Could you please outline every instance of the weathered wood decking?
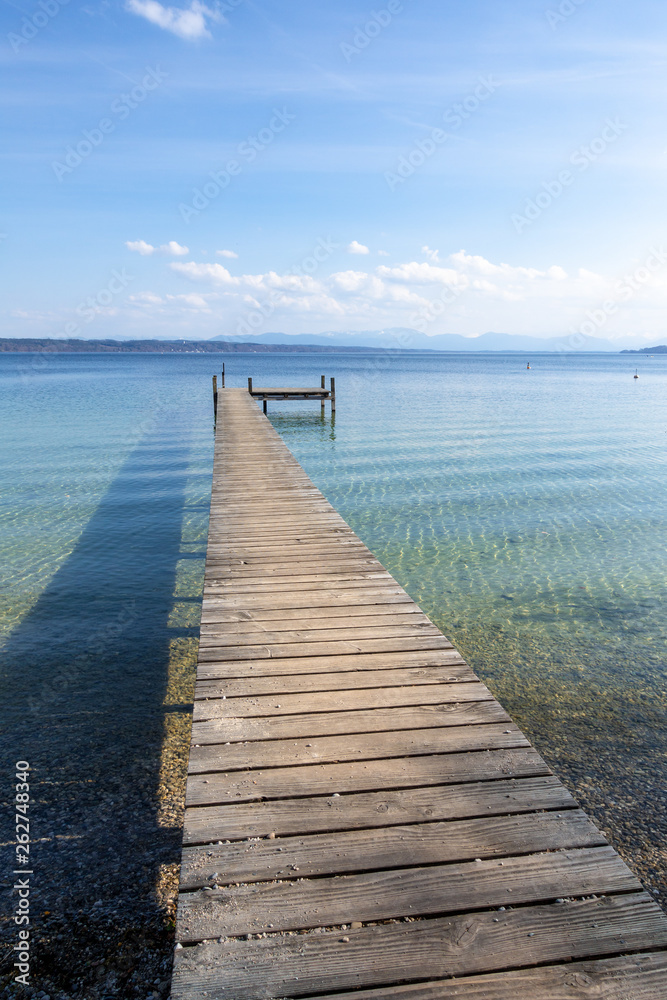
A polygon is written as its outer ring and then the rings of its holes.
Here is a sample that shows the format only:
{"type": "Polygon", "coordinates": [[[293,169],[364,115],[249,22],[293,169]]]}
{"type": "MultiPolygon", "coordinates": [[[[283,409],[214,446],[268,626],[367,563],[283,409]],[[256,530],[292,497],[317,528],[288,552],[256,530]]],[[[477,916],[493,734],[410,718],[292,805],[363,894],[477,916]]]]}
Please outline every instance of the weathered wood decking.
{"type": "Polygon", "coordinates": [[[245,390],[220,393],[210,527],[183,850],[173,999],[334,998],[338,1000],[666,1000],[667,919],[441,632],[428,620],[317,490],[245,390]]]}
{"type": "Polygon", "coordinates": [[[263,413],[267,413],[267,400],[319,400],[323,411],[326,399],[330,401],[332,414],[336,410],[335,389],[335,378],[330,378],[330,387],[327,391],[325,384],[325,377],[323,374],[320,387],[254,387],[252,378],[248,378],[248,393],[254,398],[263,401],[263,413]]]}

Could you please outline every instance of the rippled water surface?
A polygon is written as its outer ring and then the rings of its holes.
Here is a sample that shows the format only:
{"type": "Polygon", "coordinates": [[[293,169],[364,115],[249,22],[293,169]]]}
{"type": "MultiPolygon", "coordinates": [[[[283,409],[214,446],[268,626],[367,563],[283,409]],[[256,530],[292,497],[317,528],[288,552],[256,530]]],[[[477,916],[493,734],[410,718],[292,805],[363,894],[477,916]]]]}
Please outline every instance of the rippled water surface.
{"type": "MultiPolygon", "coordinates": [[[[13,663],[46,655],[56,672],[102,627],[112,627],[124,605],[133,616],[124,654],[164,647],[174,636],[185,642],[197,620],[212,451],[211,376],[224,359],[228,385],[263,384],[319,384],[319,374],[336,375],[338,406],[335,424],[314,403],[270,404],[270,418],[312,478],[388,569],[456,644],[623,851],[656,886],[664,865],[667,736],[665,732],[666,542],[664,502],[667,473],[667,356],[577,355],[421,355],[119,355],[0,355],[2,570],[0,629],[13,663]],[[178,527],[166,540],[165,523],[178,527]]],[[[15,690],[8,699],[18,710],[28,692],[15,690]]]]}

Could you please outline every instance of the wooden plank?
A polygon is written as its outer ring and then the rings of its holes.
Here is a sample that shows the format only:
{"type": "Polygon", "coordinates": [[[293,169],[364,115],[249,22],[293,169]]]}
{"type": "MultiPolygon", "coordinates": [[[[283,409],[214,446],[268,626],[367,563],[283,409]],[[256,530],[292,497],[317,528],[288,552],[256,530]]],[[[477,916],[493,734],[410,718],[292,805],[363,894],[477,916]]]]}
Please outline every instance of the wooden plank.
{"type": "Polygon", "coordinates": [[[287,715],[297,713],[310,713],[383,708],[392,707],[492,700],[492,696],[488,689],[479,681],[470,682],[378,688],[302,693],[281,695],[279,701],[275,695],[259,695],[247,698],[214,699],[197,701],[194,706],[194,722],[218,718],[287,715]]]}
{"type": "Polygon", "coordinates": [[[426,756],[387,761],[376,761],[284,767],[260,771],[213,773],[206,776],[188,775],[185,805],[192,806],[269,799],[303,797],[351,792],[490,780],[511,777],[525,777],[549,774],[550,770],[533,748],[522,749],[483,751],[426,756]]]}
{"type": "Polygon", "coordinates": [[[184,844],[209,844],[213,841],[246,838],[250,830],[255,837],[296,835],[329,831],[387,827],[409,823],[526,813],[538,810],[567,810],[575,807],[574,799],[554,776],[543,776],[446,786],[437,786],[321,797],[301,798],[185,809],[184,844]]]}
{"type": "Polygon", "coordinates": [[[233,559],[239,556],[243,558],[259,560],[270,559],[289,553],[298,557],[317,556],[321,554],[363,554],[371,557],[370,551],[356,536],[343,533],[328,536],[324,536],[320,534],[303,538],[299,537],[280,539],[270,538],[246,540],[238,540],[228,534],[224,540],[209,539],[208,551],[217,558],[223,557],[233,559]]]}
{"type": "Polygon", "coordinates": [[[261,635],[275,633],[285,633],[310,634],[328,630],[332,632],[351,628],[358,629],[382,629],[399,626],[415,627],[421,631],[423,626],[431,632],[435,627],[426,616],[412,608],[406,612],[397,611],[379,615],[360,615],[324,617],[309,616],[296,619],[277,618],[271,623],[244,620],[233,622],[202,622],[200,628],[201,638],[219,640],[221,636],[225,638],[238,635],[261,635]],[[219,628],[222,623],[225,627],[219,628]]]}
{"type": "Polygon", "coordinates": [[[292,997],[417,980],[436,979],[539,964],[639,950],[653,950],[667,947],[667,922],[657,906],[645,892],[555,904],[528,906],[502,912],[479,912],[391,925],[304,935],[278,935],[251,941],[228,940],[185,949],[177,953],[171,1000],[199,1000],[205,992],[211,1000],[263,1000],[267,997],[292,997]]]}
{"type": "MultiPolygon", "coordinates": [[[[449,666],[449,680],[477,679],[453,646],[438,649],[375,653],[315,656],[308,657],[307,666],[309,673],[369,672],[377,670],[387,670],[402,667],[407,668],[449,666]]],[[[200,663],[198,670],[199,684],[214,678],[266,676],[297,674],[304,669],[304,661],[302,657],[291,658],[287,657],[255,661],[209,661],[200,663]]]]}
{"type": "Polygon", "coordinates": [[[253,391],[249,395],[253,396],[257,394],[278,393],[290,395],[291,394],[301,394],[306,393],[316,395],[322,395],[328,392],[320,387],[309,387],[305,388],[299,387],[253,387],[253,391]]]}
{"type": "Polygon", "coordinates": [[[329,576],[338,576],[348,574],[366,574],[380,571],[380,565],[371,559],[359,557],[338,558],[335,562],[329,559],[291,561],[280,563],[266,563],[262,565],[233,565],[223,560],[218,565],[214,559],[209,560],[204,578],[219,582],[226,581],[235,583],[260,578],[266,581],[279,580],[290,583],[292,578],[302,580],[314,576],[326,583],[329,576]]]}
{"type": "Polygon", "coordinates": [[[321,628],[287,629],[283,631],[269,628],[259,629],[256,625],[253,631],[242,631],[212,630],[204,629],[200,639],[200,649],[205,650],[230,646],[254,646],[273,645],[278,643],[325,642],[341,640],[350,641],[361,639],[386,639],[410,637],[441,637],[440,631],[428,621],[418,620],[405,624],[396,624],[381,622],[358,627],[353,621],[342,625],[339,619],[333,626],[321,628]]]}
{"type": "Polygon", "coordinates": [[[406,986],[384,987],[380,990],[368,990],[322,995],[304,1000],[514,1000],[518,997],[525,997],[531,1000],[663,1000],[667,995],[667,952],[637,954],[534,968],[513,970],[509,972],[452,979],[406,986]]]}
{"type": "Polygon", "coordinates": [[[371,619],[388,619],[397,616],[405,617],[409,615],[423,616],[423,612],[406,596],[402,603],[379,602],[376,597],[376,603],[358,603],[325,605],[316,610],[311,605],[305,608],[277,608],[237,610],[228,610],[207,606],[202,612],[201,622],[203,626],[240,623],[249,625],[253,622],[275,621],[281,624],[292,621],[305,623],[310,620],[310,616],[314,613],[330,621],[334,619],[352,619],[365,618],[369,623],[371,619]]]}
{"type": "Polygon", "coordinates": [[[446,822],[429,823],[323,834],[184,848],[181,872],[181,890],[188,891],[208,886],[286,878],[305,878],[317,875],[396,868],[404,865],[407,857],[414,866],[467,860],[501,858],[517,854],[604,845],[605,839],[583,812],[575,809],[563,814],[548,812],[446,822]]]}
{"type": "Polygon", "coordinates": [[[236,677],[212,680],[200,680],[196,687],[197,700],[211,698],[283,694],[291,693],[357,689],[362,688],[408,686],[468,680],[474,683],[474,675],[466,666],[453,676],[451,665],[408,668],[403,670],[389,669],[347,671],[335,673],[293,673],[267,676],[236,677]]]}
{"type": "Polygon", "coordinates": [[[307,574],[300,577],[280,577],[267,582],[263,576],[244,579],[227,579],[212,577],[205,582],[209,593],[213,595],[231,590],[238,595],[248,592],[253,594],[286,592],[302,590],[311,591],[332,591],[338,588],[348,590],[355,588],[376,588],[385,580],[393,587],[394,582],[388,573],[379,572],[316,574],[307,574]]]}
{"type": "Polygon", "coordinates": [[[313,713],[298,714],[291,716],[272,716],[220,719],[192,723],[192,739],[194,744],[203,744],[325,736],[339,734],[376,733],[397,730],[421,729],[451,725],[456,726],[509,721],[509,716],[494,699],[489,701],[444,703],[431,706],[412,706],[360,711],[313,713]]]}
{"type": "Polygon", "coordinates": [[[273,592],[261,594],[254,593],[214,595],[207,591],[202,602],[203,611],[240,609],[252,612],[266,610],[274,613],[282,609],[302,610],[308,608],[315,609],[339,605],[361,607],[365,605],[377,606],[381,600],[385,606],[399,604],[408,607],[411,600],[407,594],[396,585],[383,584],[379,587],[371,586],[353,589],[335,588],[329,590],[323,589],[314,592],[299,590],[279,593],[273,592]]]}
{"type": "Polygon", "coordinates": [[[479,861],[375,871],[305,880],[292,871],[287,879],[229,887],[221,891],[182,893],[179,899],[179,938],[184,943],[193,943],[221,936],[333,926],[352,920],[362,922],[450,913],[503,906],[548,902],[561,897],[640,891],[642,886],[612,848],[604,846],[506,858],[502,861],[479,861]]]}
{"type": "Polygon", "coordinates": [[[189,774],[200,774],[215,771],[249,770],[255,768],[277,767],[310,763],[330,763],[355,760],[383,759],[445,753],[456,753],[471,750],[511,748],[530,745],[525,737],[513,723],[502,722],[488,725],[472,725],[381,733],[357,734],[352,742],[348,736],[332,736],[302,740],[274,740],[263,742],[197,746],[191,748],[189,774]]]}
{"type": "Polygon", "coordinates": [[[258,572],[263,576],[300,576],[316,574],[320,575],[337,574],[348,571],[352,572],[385,571],[381,564],[375,558],[362,551],[352,550],[333,554],[328,553],[322,556],[317,554],[303,553],[297,557],[266,554],[265,558],[249,556],[241,560],[231,560],[224,553],[217,557],[214,552],[207,561],[210,576],[224,574],[237,576],[243,574],[255,576],[258,572]]]}
{"type": "Polygon", "coordinates": [[[353,654],[367,652],[393,652],[401,650],[415,650],[444,649],[452,648],[450,643],[442,634],[426,636],[409,636],[393,638],[370,638],[366,639],[281,643],[243,646],[239,645],[201,649],[199,656],[201,661],[245,659],[260,660],[266,658],[274,658],[353,654]]]}
{"type": "Polygon", "coordinates": [[[297,552],[344,551],[370,551],[355,535],[339,528],[328,532],[320,529],[309,534],[303,534],[299,531],[294,531],[278,539],[271,532],[259,537],[255,534],[249,537],[240,537],[228,531],[209,537],[208,549],[218,554],[233,555],[239,550],[253,556],[283,551],[288,548],[297,552]]]}
{"type": "Polygon", "coordinates": [[[208,537],[216,545],[247,546],[259,551],[264,544],[275,545],[283,541],[287,544],[301,544],[314,543],[329,544],[339,539],[344,545],[350,540],[349,529],[341,523],[310,524],[304,521],[297,525],[271,528],[264,528],[261,524],[245,528],[241,526],[234,528],[227,526],[224,532],[212,531],[208,537]]]}

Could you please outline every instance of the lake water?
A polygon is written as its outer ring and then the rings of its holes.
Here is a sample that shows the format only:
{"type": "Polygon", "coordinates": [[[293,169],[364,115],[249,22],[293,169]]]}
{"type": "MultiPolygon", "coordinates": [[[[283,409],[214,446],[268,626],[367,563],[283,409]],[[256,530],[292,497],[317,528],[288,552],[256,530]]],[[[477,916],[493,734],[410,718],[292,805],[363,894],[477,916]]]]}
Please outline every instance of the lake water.
{"type": "Polygon", "coordinates": [[[314,403],[269,404],[269,416],[309,475],[375,554],[457,646],[629,860],[651,885],[665,890],[667,736],[665,728],[666,544],[664,501],[667,478],[667,356],[566,355],[340,354],[124,355],[0,355],[2,570],[0,631],[4,644],[4,705],[19,734],[21,718],[64,720],[78,702],[113,708],[121,699],[124,732],[155,724],[154,741],[163,739],[165,706],[184,709],[196,642],[212,459],[211,375],[226,363],[227,384],[319,384],[319,374],[336,376],[338,410],[334,424],[314,403]]]}

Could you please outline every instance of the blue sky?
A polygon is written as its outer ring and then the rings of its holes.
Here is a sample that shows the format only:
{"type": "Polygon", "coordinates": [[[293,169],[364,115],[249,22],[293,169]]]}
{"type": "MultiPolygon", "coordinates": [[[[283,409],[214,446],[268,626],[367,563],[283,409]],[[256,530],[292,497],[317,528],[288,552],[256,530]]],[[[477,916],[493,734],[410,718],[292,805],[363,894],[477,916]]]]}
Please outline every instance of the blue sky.
{"type": "Polygon", "coordinates": [[[0,246],[7,281],[0,336],[179,337],[415,327],[427,333],[477,335],[489,330],[550,336],[582,332],[629,343],[662,342],[667,294],[667,163],[667,6],[656,0],[537,0],[446,2],[442,0],[341,0],[331,3],[225,0],[220,4],[180,0],[177,7],[154,0],[3,0],[2,50],[5,67],[2,238],[0,246]]]}

